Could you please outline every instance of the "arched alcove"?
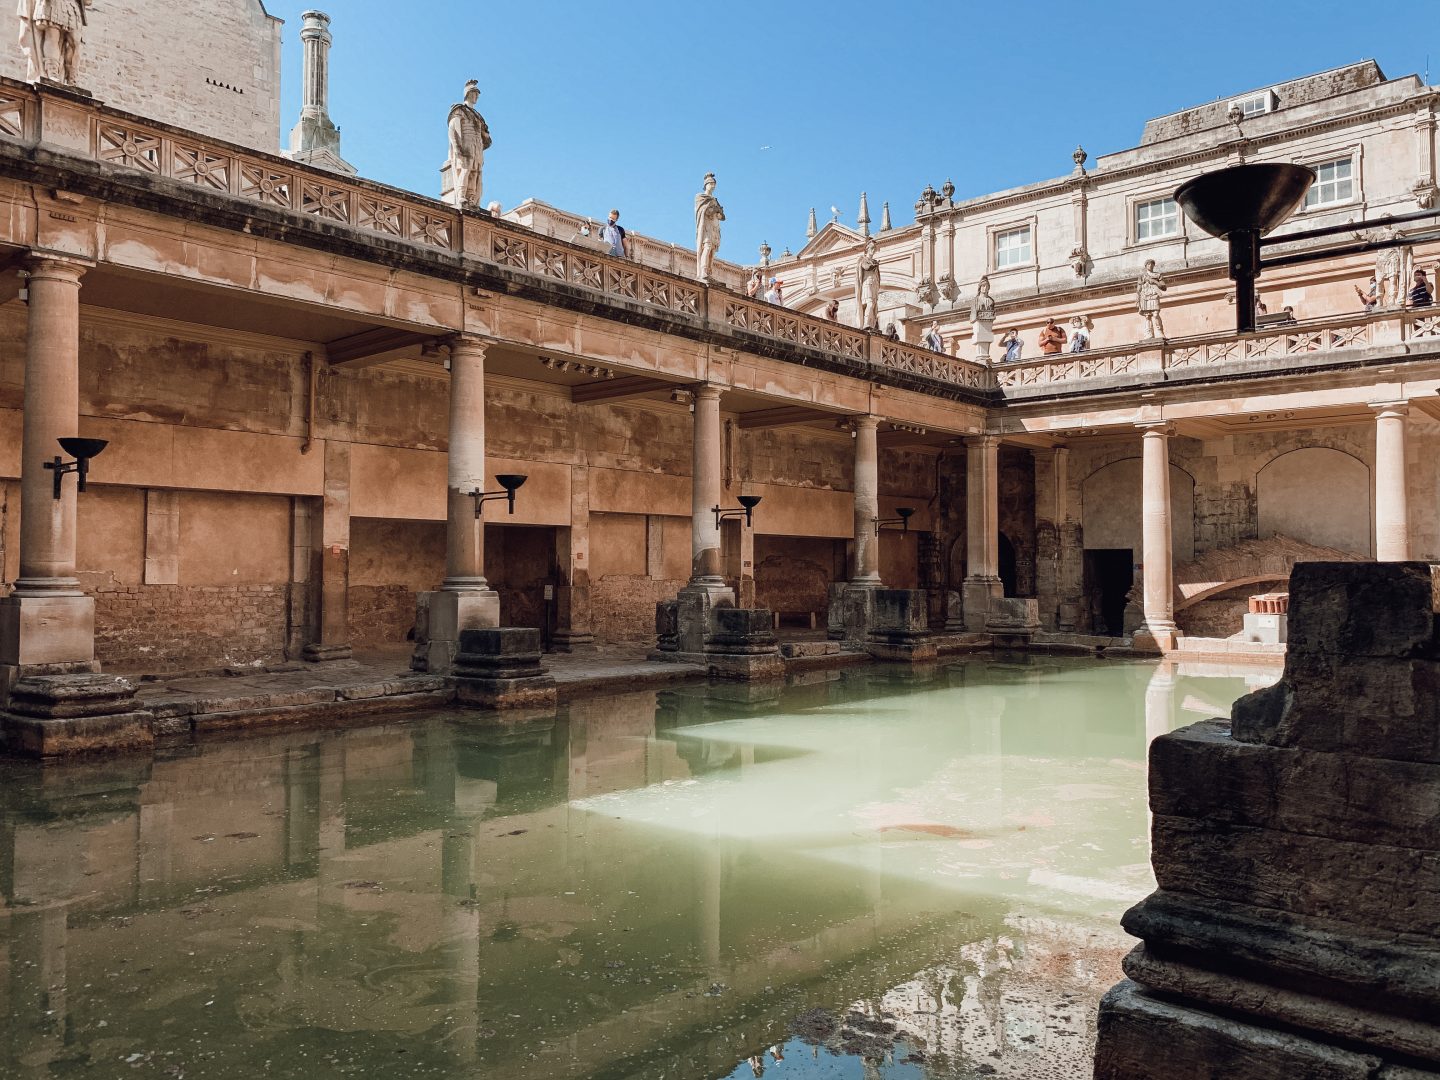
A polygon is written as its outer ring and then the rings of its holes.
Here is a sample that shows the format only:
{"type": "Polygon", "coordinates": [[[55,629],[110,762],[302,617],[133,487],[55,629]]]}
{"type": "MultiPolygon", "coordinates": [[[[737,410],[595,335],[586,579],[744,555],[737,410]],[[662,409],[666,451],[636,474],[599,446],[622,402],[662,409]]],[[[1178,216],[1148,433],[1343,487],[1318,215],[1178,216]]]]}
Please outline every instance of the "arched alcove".
{"type": "Polygon", "coordinates": [[[1372,508],[1370,470],[1366,464],[1349,453],[1327,447],[1305,447],[1284,453],[1264,466],[1257,475],[1256,488],[1259,538],[1283,535],[1321,547],[1336,548],[1364,556],[1373,554],[1372,508]]]}
{"type": "MultiPolygon", "coordinates": [[[[1142,498],[1141,459],[1136,457],[1113,462],[1097,470],[1084,480],[1081,493],[1084,545],[1087,550],[1130,549],[1136,562],[1140,562],[1142,547],[1141,502],[1142,498]]],[[[1194,557],[1194,479],[1190,474],[1172,463],[1170,469],[1172,556],[1176,564],[1194,557]]]]}

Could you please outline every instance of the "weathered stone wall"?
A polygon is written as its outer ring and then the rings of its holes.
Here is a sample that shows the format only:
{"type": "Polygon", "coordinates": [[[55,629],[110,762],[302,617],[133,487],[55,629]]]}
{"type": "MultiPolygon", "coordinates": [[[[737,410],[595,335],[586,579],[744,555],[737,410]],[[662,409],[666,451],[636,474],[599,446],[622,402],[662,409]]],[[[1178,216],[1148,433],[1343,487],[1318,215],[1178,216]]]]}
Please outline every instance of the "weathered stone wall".
{"type": "Polygon", "coordinates": [[[118,672],[155,673],[194,671],[226,667],[256,667],[286,659],[290,586],[284,583],[225,586],[186,586],[98,584],[86,581],[96,600],[96,656],[107,670],[118,672]]]}
{"type": "Polygon", "coordinates": [[[823,626],[828,608],[830,583],[847,577],[843,542],[804,538],[757,536],[755,540],[755,605],[783,613],[815,613],[818,625],[823,626]]]}
{"type": "MultiPolygon", "coordinates": [[[[188,0],[182,8],[156,0],[108,0],[88,10],[78,83],[105,104],[258,149],[276,152],[280,135],[280,20],[266,14],[262,0],[188,0]]],[[[8,11],[7,29],[0,47],[0,74],[22,80],[27,72],[12,11],[8,11]]]]}

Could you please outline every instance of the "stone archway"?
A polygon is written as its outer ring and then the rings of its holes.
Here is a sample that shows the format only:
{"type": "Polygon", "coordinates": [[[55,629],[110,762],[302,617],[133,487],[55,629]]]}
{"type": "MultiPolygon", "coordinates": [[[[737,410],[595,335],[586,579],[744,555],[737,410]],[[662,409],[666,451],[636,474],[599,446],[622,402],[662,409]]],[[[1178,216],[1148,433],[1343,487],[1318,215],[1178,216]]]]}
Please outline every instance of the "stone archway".
{"type": "Polygon", "coordinates": [[[1373,554],[1373,505],[1370,467],[1350,453],[1328,447],[1311,446],[1295,449],[1277,456],[1260,469],[1256,477],[1257,521],[1259,538],[1289,537],[1307,544],[1369,556],[1373,554]]]}

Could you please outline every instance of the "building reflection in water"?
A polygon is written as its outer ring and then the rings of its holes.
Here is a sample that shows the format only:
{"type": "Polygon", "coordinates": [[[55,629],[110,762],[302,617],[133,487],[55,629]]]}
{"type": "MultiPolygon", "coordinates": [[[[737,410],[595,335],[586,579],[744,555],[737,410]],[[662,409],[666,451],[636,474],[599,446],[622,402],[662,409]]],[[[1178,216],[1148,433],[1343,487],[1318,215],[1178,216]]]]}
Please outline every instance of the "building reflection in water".
{"type": "Polygon", "coordinates": [[[1156,672],[1151,666],[977,661],[906,673],[877,668],[815,676],[788,686],[691,688],[593,699],[529,722],[496,729],[459,714],[349,731],[287,734],[170,750],[154,758],[59,768],[0,764],[0,1075],[25,1078],[67,1073],[232,1076],[474,1076],[501,1069],[507,1077],[718,1076],[789,1039],[792,1020],[814,1008],[884,1015],[916,1062],[988,1061],[1019,1077],[1035,1054],[1087,1056],[1096,996],[1111,983],[1126,943],[1114,919],[1150,887],[1144,853],[1143,745],[1194,697],[1226,707],[1243,683],[1156,672]]]}

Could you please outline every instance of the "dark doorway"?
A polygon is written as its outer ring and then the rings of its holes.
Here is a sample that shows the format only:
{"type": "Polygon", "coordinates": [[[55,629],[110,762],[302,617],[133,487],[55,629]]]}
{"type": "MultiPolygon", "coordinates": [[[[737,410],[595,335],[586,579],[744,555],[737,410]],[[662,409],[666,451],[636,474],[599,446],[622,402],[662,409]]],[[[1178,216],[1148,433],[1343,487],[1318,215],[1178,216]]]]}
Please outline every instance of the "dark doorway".
{"type": "Polygon", "coordinates": [[[1087,549],[1084,554],[1084,567],[1086,594],[1089,599],[1094,632],[1116,637],[1123,636],[1124,618],[1128,595],[1134,582],[1133,553],[1131,549],[1087,549]]]}
{"type": "Polygon", "coordinates": [[[1018,574],[1016,549],[1011,540],[1002,532],[998,537],[998,573],[1002,583],[1003,595],[1007,597],[1018,597],[1018,574]]]}

